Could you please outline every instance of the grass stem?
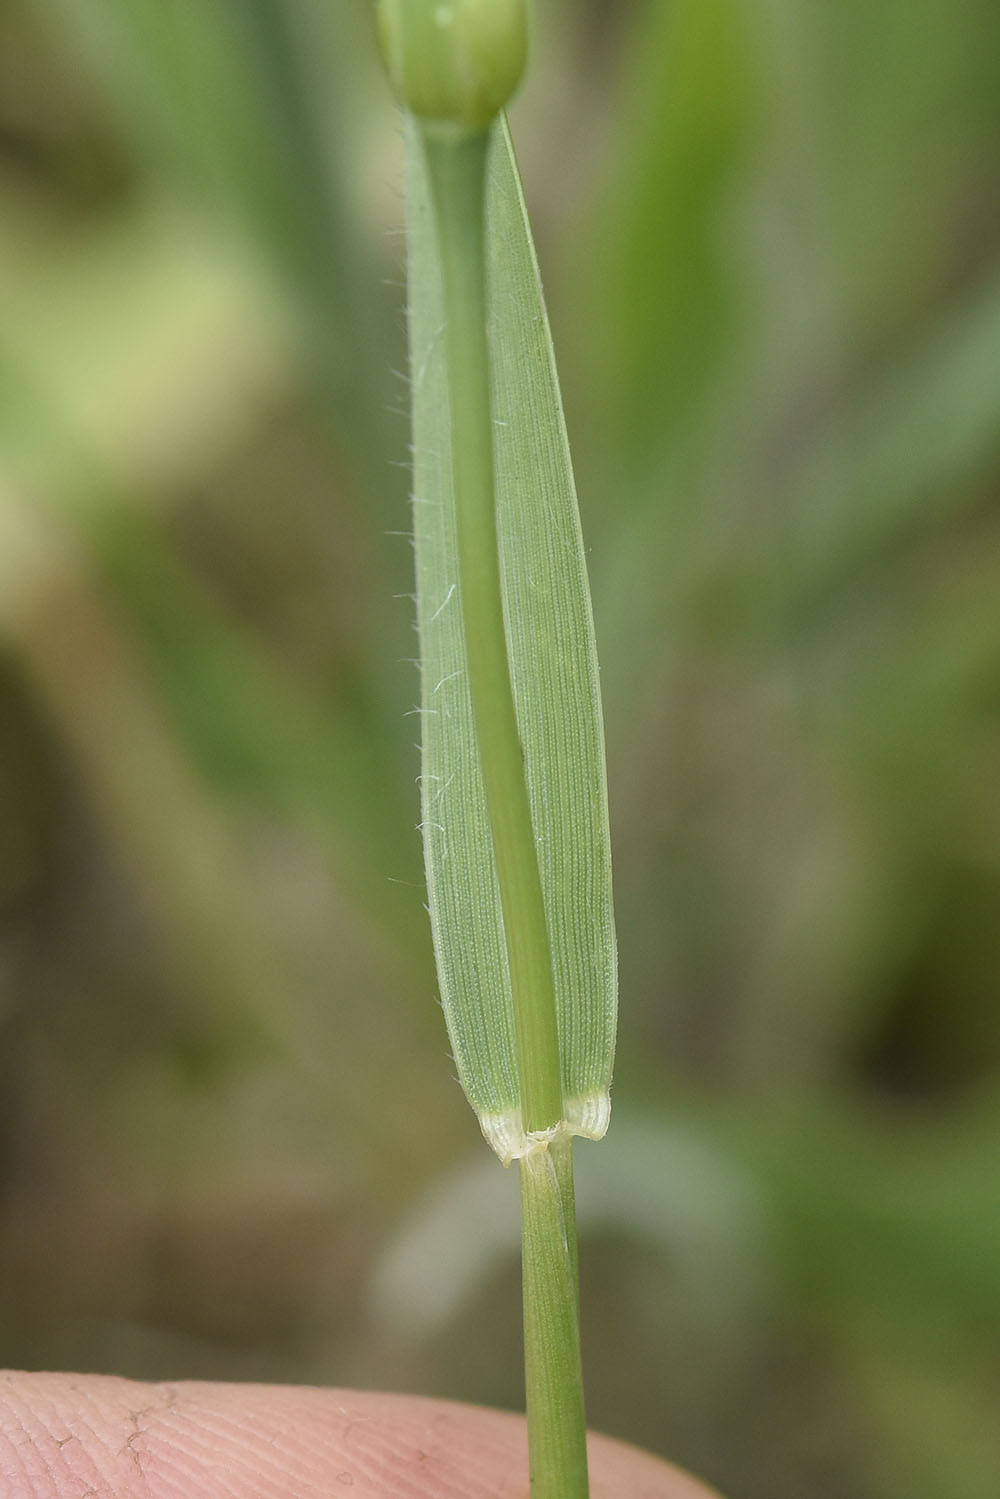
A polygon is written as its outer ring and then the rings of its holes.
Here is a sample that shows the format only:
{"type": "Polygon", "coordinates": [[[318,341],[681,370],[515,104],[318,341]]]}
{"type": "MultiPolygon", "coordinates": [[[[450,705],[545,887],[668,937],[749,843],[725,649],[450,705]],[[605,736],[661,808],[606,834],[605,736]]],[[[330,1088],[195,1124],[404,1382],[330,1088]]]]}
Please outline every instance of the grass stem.
{"type": "Polygon", "coordinates": [[[547,1147],[530,1153],[520,1163],[522,1227],[522,1282],[526,1389],[532,1499],[585,1499],[589,1492],[585,1433],[586,1429],[580,1348],[572,1137],[563,1134],[547,1147]]]}

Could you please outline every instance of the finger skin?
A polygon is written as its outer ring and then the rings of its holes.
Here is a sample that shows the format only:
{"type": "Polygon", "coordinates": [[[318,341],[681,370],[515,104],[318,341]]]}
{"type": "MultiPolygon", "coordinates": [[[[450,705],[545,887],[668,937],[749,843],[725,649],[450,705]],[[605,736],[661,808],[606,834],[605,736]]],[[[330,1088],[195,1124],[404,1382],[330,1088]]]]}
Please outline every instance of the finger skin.
{"type": "MultiPolygon", "coordinates": [[[[312,1388],[187,1382],[148,1384],[111,1377],[0,1372],[0,1494],[3,1499],[529,1499],[524,1418],[438,1400],[312,1388]]],[[[592,1499],[712,1499],[710,1491],[658,1459],[607,1438],[591,1436],[592,1499]]]]}

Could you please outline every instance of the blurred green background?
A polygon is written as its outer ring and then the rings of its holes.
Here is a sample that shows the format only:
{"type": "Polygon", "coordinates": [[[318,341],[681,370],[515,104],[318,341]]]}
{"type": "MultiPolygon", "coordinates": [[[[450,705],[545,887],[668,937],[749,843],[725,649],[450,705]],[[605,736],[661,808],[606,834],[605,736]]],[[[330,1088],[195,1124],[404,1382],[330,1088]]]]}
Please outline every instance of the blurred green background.
{"type": "MultiPolygon", "coordinates": [[[[579,1152],[588,1397],[592,1424],[670,1455],[741,1499],[995,1499],[1000,1483],[1000,23],[994,0],[544,0],[531,79],[513,115],[556,336],[589,550],[605,685],[622,977],[621,1042],[612,1133],[579,1152]]],[[[435,991],[420,881],[407,499],[399,125],[376,65],[367,0],[5,0],[0,33],[0,1363],[167,1375],[353,1383],[517,1406],[521,1400],[515,1180],[493,1162],[454,1081],[435,991]]]]}

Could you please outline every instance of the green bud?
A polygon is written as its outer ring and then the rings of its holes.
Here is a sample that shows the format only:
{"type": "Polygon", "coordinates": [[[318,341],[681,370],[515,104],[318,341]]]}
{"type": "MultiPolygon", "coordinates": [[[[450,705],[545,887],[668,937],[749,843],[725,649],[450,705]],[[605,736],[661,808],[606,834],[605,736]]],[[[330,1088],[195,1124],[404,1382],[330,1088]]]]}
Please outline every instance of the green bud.
{"type": "Polygon", "coordinates": [[[450,121],[477,129],[485,128],[515,92],[524,70],[527,47],[527,21],[525,0],[379,0],[378,21],[382,50],[391,83],[402,105],[421,118],[450,121]]]}

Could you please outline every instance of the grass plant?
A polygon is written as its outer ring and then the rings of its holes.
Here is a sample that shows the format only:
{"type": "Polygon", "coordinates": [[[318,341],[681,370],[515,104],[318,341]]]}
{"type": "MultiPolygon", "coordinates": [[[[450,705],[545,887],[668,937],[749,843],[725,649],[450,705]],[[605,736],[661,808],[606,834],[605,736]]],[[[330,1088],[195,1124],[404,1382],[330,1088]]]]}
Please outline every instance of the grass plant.
{"type": "Polygon", "coordinates": [[[521,1187],[525,1378],[533,1499],[584,1499],[588,1491],[585,1418],[580,1347],[572,1136],[601,1136],[607,1127],[615,1013],[615,961],[604,762],[594,637],[579,525],[551,346],[509,133],[499,113],[523,66],[525,17],[519,4],[506,7],[506,30],[495,9],[469,4],[448,9],[449,25],[438,25],[439,7],[385,5],[381,13],[384,51],[399,94],[412,113],[408,150],[409,290],[414,419],[417,598],[421,643],[423,742],[423,825],[431,916],[445,1013],[463,1083],[488,1140],[505,1164],[518,1159],[521,1187]]]}

